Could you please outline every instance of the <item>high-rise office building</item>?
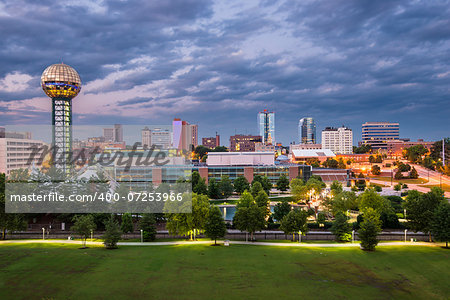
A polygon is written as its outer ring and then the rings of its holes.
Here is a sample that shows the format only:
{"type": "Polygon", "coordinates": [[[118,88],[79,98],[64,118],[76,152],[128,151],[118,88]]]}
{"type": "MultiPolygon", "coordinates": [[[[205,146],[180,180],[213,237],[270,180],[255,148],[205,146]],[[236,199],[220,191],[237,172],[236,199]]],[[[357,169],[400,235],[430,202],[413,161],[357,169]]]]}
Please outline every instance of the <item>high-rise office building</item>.
{"type": "Polygon", "coordinates": [[[233,135],[235,136],[230,136],[230,151],[233,152],[254,152],[255,150],[255,144],[259,142],[260,144],[262,141],[262,137],[260,136],[246,135],[233,135]]]}
{"type": "Polygon", "coordinates": [[[303,144],[316,144],[316,126],[313,118],[309,117],[306,117],[299,120],[298,130],[299,136],[299,142],[303,144]]]}
{"type": "Polygon", "coordinates": [[[115,124],[114,127],[114,142],[118,142],[119,143],[123,142],[123,129],[121,124],[115,124]]]}
{"type": "Polygon", "coordinates": [[[322,149],[329,149],[336,154],[349,154],[353,153],[353,135],[352,130],[348,128],[343,126],[344,127],[337,128],[329,127],[325,128],[322,132],[322,149]]]}
{"type": "Polygon", "coordinates": [[[41,166],[41,156],[44,151],[43,146],[46,145],[43,141],[31,139],[31,133],[29,132],[20,133],[16,132],[6,132],[4,127],[0,127],[0,172],[9,175],[12,170],[23,169],[30,169],[34,166],[39,167],[41,166]],[[37,151],[37,155],[32,155],[33,151],[37,151]],[[32,160],[30,165],[30,159],[32,160]]]}
{"type": "Polygon", "coordinates": [[[172,128],[173,136],[173,147],[179,150],[191,151],[198,146],[198,125],[192,124],[188,124],[190,123],[177,118],[173,120],[172,128]]]}
{"type": "Polygon", "coordinates": [[[151,140],[151,146],[155,146],[156,148],[165,149],[169,149],[171,146],[172,138],[172,134],[170,130],[166,128],[152,128],[151,133],[150,142],[151,140]]]}
{"type": "Polygon", "coordinates": [[[103,135],[104,141],[109,142],[114,142],[115,138],[115,132],[114,128],[103,128],[103,135]]]}
{"type": "Polygon", "coordinates": [[[151,139],[151,130],[147,127],[145,127],[141,132],[141,139],[142,147],[147,147],[147,148],[151,147],[152,142],[151,139]]]}
{"type": "Polygon", "coordinates": [[[387,149],[387,142],[392,141],[399,140],[399,123],[381,122],[367,122],[362,125],[362,143],[370,145],[374,149],[387,149]]]}
{"type": "Polygon", "coordinates": [[[258,122],[259,133],[262,138],[262,142],[265,144],[275,144],[275,114],[276,113],[265,110],[263,112],[259,112],[257,120],[258,122]]]}

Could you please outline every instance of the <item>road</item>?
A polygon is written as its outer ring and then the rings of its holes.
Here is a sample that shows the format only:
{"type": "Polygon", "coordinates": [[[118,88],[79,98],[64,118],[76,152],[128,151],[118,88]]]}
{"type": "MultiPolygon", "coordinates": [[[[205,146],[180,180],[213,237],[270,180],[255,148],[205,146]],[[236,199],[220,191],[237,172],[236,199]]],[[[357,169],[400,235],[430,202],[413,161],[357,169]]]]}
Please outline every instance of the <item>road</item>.
{"type": "Polygon", "coordinates": [[[417,171],[419,175],[419,177],[429,180],[429,182],[425,184],[428,185],[439,185],[442,181],[442,184],[450,185],[450,177],[441,174],[441,173],[427,169],[422,166],[418,165],[411,165],[414,166],[417,171]]]}

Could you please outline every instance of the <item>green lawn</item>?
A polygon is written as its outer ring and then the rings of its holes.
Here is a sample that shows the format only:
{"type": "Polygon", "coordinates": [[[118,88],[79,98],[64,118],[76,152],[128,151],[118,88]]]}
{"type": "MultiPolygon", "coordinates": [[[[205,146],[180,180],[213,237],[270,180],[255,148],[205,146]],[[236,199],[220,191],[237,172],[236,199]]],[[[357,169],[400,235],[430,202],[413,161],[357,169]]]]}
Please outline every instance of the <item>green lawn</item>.
{"type": "MultiPolygon", "coordinates": [[[[402,182],[400,183],[413,184],[421,184],[429,182],[427,180],[422,178],[412,179],[402,179],[398,180],[394,178],[392,178],[392,181],[395,183],[402,182]]],[[[370,178],[376,180],[391,182],[391,177],[381,176],[375,176],[373,177],[370,178]]]]}
{"type": "Polygon", "coordinates": [[[448,281],[450,273],[450,251],[435,247],[412,246],[408,247],[380,247],[374,252],[365,252],[355,248],[302,248],[237,245],[212,247],[208,245],[155,246],[141,247],[123,246],[116,250],[107,250],[101,247],[81,249],[74,245],[60,245],[29,244],[25,245],[0,245],[0,299],[123,299],[128,298],[145,299],[284,299],[319,298],[323,299],[344,298],[364,299],[399,298],[446,299],[450,293],[448,281]]]}
{"type": "Polygon", "coordinates": [[[440,184],[436,185],[421,185],[419,186],[431,188],[432,187],[440,187],[446,192],[450,192],[450,185],[445,184],[439,185],[440,184]]]}

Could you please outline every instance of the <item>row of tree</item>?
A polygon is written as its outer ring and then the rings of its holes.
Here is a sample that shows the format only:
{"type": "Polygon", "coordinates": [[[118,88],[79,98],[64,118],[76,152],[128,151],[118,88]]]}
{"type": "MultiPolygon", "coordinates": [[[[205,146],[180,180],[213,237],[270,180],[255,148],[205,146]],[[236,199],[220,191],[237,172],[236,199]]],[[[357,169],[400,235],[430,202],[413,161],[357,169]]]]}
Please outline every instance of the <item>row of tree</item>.
{"type": "MultiPolygon", "coordinates": [[[[209,179],[208,185],[197,171],[193,171],[191,179],[192,183],[192,191],[198,194],[207,195],[212,199],[226,199],[231,196],[234,192],[241,194],[245,191],[254,188],[255,184],[259,185],[257,189],[262,188],[268,195],[273,186],[267,176],[255,175],[251,184],[248,181],[244,176],[240,176],[232,182],[226,174],[218,181],[214,178],[209,179]]],[[[279,177],[276,184],[277,189],[284,192],[289,188],[289,180],[284,174],[279,177]]]]}

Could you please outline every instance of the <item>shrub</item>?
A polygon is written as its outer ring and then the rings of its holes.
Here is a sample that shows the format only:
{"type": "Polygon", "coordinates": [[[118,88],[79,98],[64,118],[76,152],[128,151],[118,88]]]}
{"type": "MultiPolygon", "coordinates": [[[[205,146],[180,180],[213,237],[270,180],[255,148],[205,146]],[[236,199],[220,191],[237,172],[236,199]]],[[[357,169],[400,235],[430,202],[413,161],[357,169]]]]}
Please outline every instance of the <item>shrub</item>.
{"type": "Polygon", "coordinates": [[[331,228],[331,231],[335,236],[336,241],[342,242],[346,242],[351,240],[351,232],[352,228],[350,224],[348,223],[347,218],[342,212],[338,212],[335,217],[335,220],[331,228]]]}

